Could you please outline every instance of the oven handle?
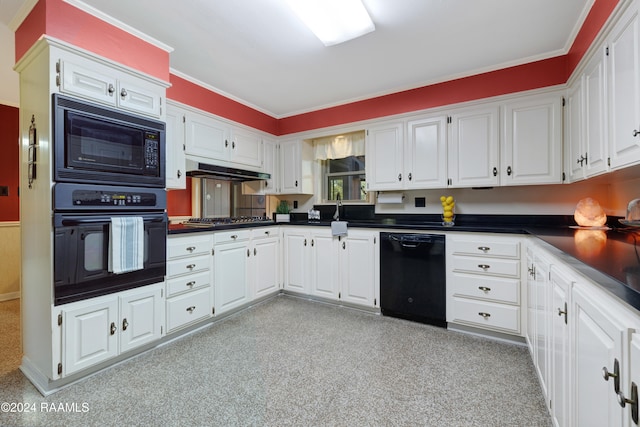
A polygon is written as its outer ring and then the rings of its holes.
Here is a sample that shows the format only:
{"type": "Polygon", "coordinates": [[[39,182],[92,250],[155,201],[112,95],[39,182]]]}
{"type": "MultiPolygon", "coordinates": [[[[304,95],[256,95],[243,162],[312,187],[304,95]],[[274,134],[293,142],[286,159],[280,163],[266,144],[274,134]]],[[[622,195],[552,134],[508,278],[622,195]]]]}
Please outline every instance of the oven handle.
{"type": "MultiPolygon", "coordinates": [[[[70,218],[63,218],[60,225],[66,226],[73,225],[88,224],[92,224],[110,222],[110,217],[81,218],[75,217],[70,218]]],[[[144,222],[165,222],[166,218],[163,216],[146,216],[142,216],[144,222]]]]}

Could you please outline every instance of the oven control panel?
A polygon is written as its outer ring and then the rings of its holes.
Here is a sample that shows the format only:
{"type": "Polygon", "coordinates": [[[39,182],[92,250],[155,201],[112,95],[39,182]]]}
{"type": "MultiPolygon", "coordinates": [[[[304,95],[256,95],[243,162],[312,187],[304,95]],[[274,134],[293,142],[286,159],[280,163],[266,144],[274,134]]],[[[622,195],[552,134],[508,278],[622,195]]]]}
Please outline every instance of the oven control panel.
{"type": "Polygon", "coordinates": [[[138,210],[148,211],[153,210],[164,211],[166,207],[166,190],[154,188],[119,186],[61,183],[56,183],[54,187],[54,211],[86,211],[121,210],[125,211],[138,210]]]}
{"type": "Polygon", "coordinates": [[[131,205],[147,207],[156,205],[156,199],[155,194],[148,193],[120,192],[114,192],[91,190],[75,190],[72,194],[72,202],[74,206],[133,206],[131,205]]]}

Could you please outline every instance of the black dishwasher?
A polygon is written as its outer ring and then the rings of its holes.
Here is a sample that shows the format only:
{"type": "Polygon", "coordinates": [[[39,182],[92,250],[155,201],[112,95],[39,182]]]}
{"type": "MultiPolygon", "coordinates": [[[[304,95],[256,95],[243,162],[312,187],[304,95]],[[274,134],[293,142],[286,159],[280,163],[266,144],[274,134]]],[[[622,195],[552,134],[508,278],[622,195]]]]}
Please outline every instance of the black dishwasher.
{"type": "Polygon", "coordinates": [[[445,254],[445,235],[389,233],[380,233],[380,305],[382,314],[439,326],[446,327],[446,277],[445,254]]]}

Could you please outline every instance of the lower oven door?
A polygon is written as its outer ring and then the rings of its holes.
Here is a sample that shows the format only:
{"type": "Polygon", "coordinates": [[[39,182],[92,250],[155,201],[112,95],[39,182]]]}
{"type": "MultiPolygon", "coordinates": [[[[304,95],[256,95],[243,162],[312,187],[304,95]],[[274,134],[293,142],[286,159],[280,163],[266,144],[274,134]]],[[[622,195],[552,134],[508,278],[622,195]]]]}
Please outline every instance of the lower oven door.
{"type": "Polygon", "coordinates": [[[55,305],[76,301],[120,291],[164,280],[166,269],[166,246],[167,218],[165,213],[150,213],[138,214],[127,212],[126,216],[141,216],[144,222],[144,242],[143,269],[121,274],[114,274],[108,270],[109,248],[109,231],[112,217],[125,215],[93,215],[55,214],[54,219],[54,293],[55,305]]]}

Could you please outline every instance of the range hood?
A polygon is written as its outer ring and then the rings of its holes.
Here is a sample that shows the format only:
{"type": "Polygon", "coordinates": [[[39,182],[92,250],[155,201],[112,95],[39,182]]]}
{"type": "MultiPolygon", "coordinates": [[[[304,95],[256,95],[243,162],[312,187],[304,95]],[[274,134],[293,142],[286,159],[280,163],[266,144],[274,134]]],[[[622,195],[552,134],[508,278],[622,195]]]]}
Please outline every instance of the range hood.
{"type": "Polygon", "coordinates": [[[271,175],[268,173],[245,170],[229,167],[220,166],[201,162],[191,159],[186,159],[186,171],[187,176],[199,178],[207,178],[231,181],[250,181],[271,179],[271,175]]]}

